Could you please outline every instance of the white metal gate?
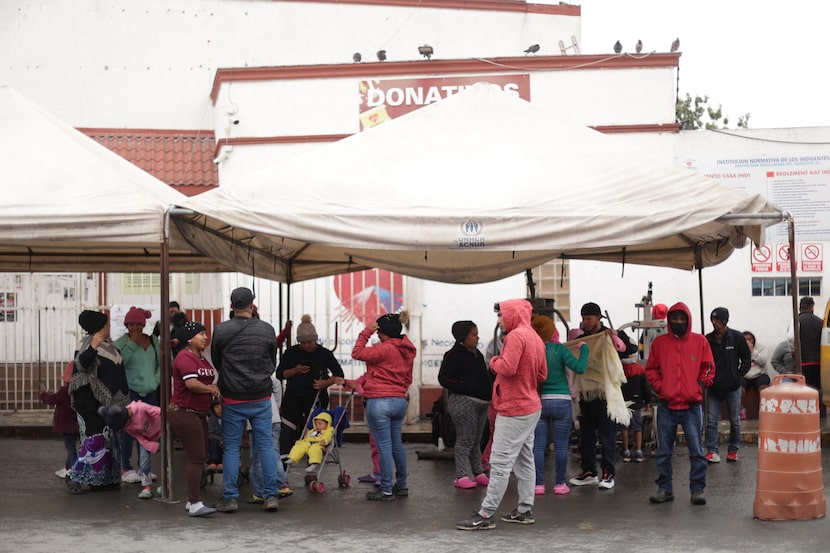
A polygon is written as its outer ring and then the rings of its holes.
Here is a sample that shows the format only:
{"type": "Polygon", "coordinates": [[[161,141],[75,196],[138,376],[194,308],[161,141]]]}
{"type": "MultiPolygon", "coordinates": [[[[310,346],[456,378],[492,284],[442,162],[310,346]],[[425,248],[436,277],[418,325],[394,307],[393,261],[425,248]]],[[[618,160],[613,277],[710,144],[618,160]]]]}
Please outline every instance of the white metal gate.
{"type": "Polygon", "coordinates": [[[36,274],[18,273],[0,273],[0,410],[25,410],[43,407],[38,398],[39,384],[43,383],[51,392],[60,387],[63,368],[71,360],[78,337],[77,315],[86,306],[96,306],[97,277],[90,273],[40,273],[36,274]]]}

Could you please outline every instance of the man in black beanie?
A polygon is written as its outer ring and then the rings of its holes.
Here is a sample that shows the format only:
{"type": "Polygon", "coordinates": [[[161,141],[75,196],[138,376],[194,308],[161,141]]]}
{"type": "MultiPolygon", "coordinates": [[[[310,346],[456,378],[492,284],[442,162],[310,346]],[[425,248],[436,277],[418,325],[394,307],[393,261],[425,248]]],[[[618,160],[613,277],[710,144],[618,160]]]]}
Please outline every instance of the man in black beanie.
{"type": "Polygon", "coordinates": [[[751,368],[751,353],[742,333],[727,327],[730,312],[724,307],[717,307],[711,312],[710,319],[714,329],[706,336],[711,348],[715,363],[715,374],[712,386],[708,389],[707,408],[707,423],[705,437],[707,451],[706,458],[709,463],[720,463],[718,443],[719,434],[718,429],[722,402],[726,400],[730,423],[730,432],[727,457],[727,462],[736,462],[740,441],[740,419],[741,379],[751,368]]]}

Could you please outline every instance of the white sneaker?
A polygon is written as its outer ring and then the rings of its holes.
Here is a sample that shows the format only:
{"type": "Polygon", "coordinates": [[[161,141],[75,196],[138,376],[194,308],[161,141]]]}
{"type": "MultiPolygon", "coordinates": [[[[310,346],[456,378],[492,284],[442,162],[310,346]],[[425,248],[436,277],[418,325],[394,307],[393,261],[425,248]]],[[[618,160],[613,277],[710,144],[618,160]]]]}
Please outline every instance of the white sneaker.
{"type": "Polygon", "coordinates": [[[598,482],[598,487],[602,489],[613,489],[615,485],[614,475],[604,472],[602,479],[598,482]]]}
{"type": "Polygon", "coordinates": [[[570,484],[575,486],[596,485],[599,483],[599,480],[596,473],[591,472],[587,471],[582,471],[579,475],[573,477],[569,480],[570,484]]]}
{"type": "Polygon", "coordinates": [[[305,472],[308,473],[312,473],[316,471],[319,467],[319,464],[318,464],[314,463],[316,464],[311,464],[306,468],[305,472]]]}
{"type": "Polygon", "coordinates": [[[126,483],[139,483],[141,480],[141,478],[137,471],[133,470],[129,470],[122,473],[121,480],[126,483]]]}
{"type": "Polygon", "coordinates": [[[59,478],[64,480],[68,472],[66,469],[61,469],[56,471],[55,470],[55,475],[59,478]]]}

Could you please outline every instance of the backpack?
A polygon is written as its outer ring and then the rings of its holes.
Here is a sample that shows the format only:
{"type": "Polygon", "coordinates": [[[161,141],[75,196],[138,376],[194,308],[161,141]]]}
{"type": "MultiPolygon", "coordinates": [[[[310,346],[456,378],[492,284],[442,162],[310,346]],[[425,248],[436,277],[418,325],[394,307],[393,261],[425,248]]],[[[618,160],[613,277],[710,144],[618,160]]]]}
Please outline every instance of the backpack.
{"type": "Polygon", "coordinates": [[[448,393],[445,388],[443,393],[433,404],[429,416],[432,422],[432,440],[434,445],[438,446],[440,437],[443,440],[445,447],[450,448],[454,446],[456,439],[456,433],[452,419],[446,408],[446,401],[448,393]]]}

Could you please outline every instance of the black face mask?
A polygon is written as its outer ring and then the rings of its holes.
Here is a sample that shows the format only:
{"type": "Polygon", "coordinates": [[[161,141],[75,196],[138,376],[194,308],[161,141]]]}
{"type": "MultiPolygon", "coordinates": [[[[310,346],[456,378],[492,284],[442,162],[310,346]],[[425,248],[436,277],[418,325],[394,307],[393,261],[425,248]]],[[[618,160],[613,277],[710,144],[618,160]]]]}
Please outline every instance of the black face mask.
{"type": "Polygon", "coordinates": [[[673,334],[678,337],[682,336],[686,333],[688,326],[688,322],[670,322],[670,327],[673,334]]]}

